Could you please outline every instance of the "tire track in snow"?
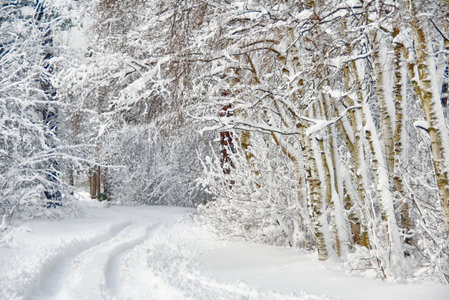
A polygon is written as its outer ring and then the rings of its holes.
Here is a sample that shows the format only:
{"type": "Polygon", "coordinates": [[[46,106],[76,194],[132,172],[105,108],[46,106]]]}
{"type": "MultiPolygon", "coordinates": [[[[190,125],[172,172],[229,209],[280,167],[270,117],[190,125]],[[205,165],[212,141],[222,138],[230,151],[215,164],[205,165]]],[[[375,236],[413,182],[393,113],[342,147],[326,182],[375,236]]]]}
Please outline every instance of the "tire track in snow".
{"type": "Polygon", "coordinates": [[[134,240],[136,236],[140,237],[144,233],[144,229],[140,226],[134,224],[127,227],[111,239],[86,250],[78,255],[68,269],[61,284],[64,288],[55,295],[54,299],[103,299],[107,297],[105,267],[110,256],[114,254],[115,249],[134,240]]]}
{"type": "MultiPolygon", "coordinates": [[[[114,286],[114,295],[106,299],[115,300],[120,300],[125,299],[130,300],[134,299],[139,300],[144,299],[148,300],[155,299],[180,300],[185,299],[183,292],[184,287],[180,286],[175,286],[166,280],[165,276],[161,276],[154,271],[148,263],[148,251],[157,241],[159,236],[164,235],[167,231],[166,225],[160,225],[149,234],[142,243],[116,259],[121,259],[121,263],[116,267],[121,267],[115,272],[110,273],[115,275],[115,281],[121,283],[114,286]]],[[[168,274],[164,274],[169,276],[173,273],[169,268],[165,270],[168,274]]],[[[165,256],[162,256],[157,258],[165,261],[165,256]]],[[[115,283],[111,280],[110,284],[115,283]]]]}
{"type": "Polygon", "coordinates": [[[80,240],[76,239],[71,241],[61,249],[57,249],[58,253],[44,263],[41,269],[40,269],[28,294],[25,298],[30,299],[46,299],[54,295],[63,287],[61,283],[64,275],[76,259],[81,254],[98,245],[104,243],[117,236],[130,225],[130,221],[112,225],[106,233],[100,234],[88,240],[80,240]]]}
{"type": "Polygon", "coordinates": [[[108,298],[113,299],[120,299],[118,295],[120,291],[120,266],[127,267],[126,263],[126,256],[131,252],[138,246],[148,240],[152,234],[157,228],[161,226],[161,222],[157,222],[157,223],[147,226],[144,234],[139,237],[121,244],[109,253],[104,269],[105,275],[105,285],[107,293],[108,298]]]}
{"type": "Polygon", "coordinates": [[[152,229],[156,227],[158,223],[146,226],[141,221],[127,226],[104,242],[95,245],[87,249],[72,257],[71,261],[60,274],[58,281],[53,283],[53,292],[41,294],[37,299],[102,299],[114,297],[110,293],[107,284],[114,272],[117,271],[113,262],[116,256],[131,250],[138,245],[143,242],[150,233],[152,229]]]}

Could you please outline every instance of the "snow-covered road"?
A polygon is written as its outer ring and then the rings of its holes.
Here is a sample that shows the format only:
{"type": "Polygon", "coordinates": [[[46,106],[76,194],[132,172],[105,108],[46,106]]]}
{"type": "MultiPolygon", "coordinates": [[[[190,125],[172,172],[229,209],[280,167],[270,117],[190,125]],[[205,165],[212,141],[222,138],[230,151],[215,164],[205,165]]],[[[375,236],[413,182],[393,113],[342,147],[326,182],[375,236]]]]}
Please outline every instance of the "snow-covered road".
{"type": "MultiPolygon", "coordinates": [[[[9,233],[0,246],[1,263],[0,286],[0,299],[179,299],[246,299],[250,296],[255,299],[283,299],[296,297],[273,292],[260,292],[244,284],[227,284],[216,281],[198,271],[196,258],[204,251],[205,240],[213,241],[212,235],[196,226],[191,222],[188,209],[161,207],[118,207],[106,208],[94,203],[85,203],[88,216],[77,219],[69,219],[58,222],[40,221],[29,222],[9,233]],[[196,247],[194,241],[200,241],[196,247]]],[[[311,296],[303,299],[325,299],[327,298],[311,296]]]]}
{"type": "Polygon", "coordinates": [[[314,300],[339,299],[449,299],[449,287],[433,284],[393,284],[371,279],[352,276],[330,269],[317,261],[313,255],[302,254],[293,249],[278,248],[247,243],[239,243],[220,240],[210,232],[192,223],[189,209],[161,207],[117,207],[105,208],[93,202],[85,202],[87,213],[85,217],[54,222],[44,221],[31,221],[11,231],[0,243],[0,299],[223,299],[293,299],[314,300]]]}

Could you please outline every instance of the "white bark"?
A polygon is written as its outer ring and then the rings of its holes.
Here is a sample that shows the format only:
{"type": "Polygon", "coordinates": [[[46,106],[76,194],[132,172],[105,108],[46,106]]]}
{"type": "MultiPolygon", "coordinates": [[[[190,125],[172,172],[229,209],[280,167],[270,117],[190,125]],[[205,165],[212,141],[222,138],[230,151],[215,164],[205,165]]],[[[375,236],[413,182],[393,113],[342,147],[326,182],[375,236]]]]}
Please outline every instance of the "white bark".
{"type": "Polygon", "coordinates": [[[387,244],[390,259],[388,271],[393,272],[393,276],[401,276],[401,273],[399,269],[403,268],[405,265],[403,261],[403,249],[395,214],[394,201],[393,195],[390,189],[389,175],[386,167],[386,161],[377,130],[375,126],[369,106],[367,102],[363,102],[363,111],[366,123],[365,130],[369,132],[373,153],[373,160],[374,170],[376,174],[376,180],[378,195],[378,199],[382,212],[385,216],[386,227],[388,239],[387,244]]]}

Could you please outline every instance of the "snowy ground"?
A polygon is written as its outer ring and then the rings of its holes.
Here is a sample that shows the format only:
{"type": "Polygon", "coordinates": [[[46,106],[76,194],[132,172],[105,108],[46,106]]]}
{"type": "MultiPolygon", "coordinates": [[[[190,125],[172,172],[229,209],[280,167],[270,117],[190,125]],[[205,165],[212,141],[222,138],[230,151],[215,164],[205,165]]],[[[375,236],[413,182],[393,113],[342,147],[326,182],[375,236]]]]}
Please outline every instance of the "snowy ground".
{"type": "Polygon", "coordinates": [[[293,249],[279,248],[241,242],[233,242],[220,240],[210,232],[193,224],[189,210],[180,208],[156,207],[119,207],[105,208],[94,202],[85,202],[87,214],[83,218],[63,220],[59,222],[37,221],[28,222],[8,233],[0,243],[0,299],[230,299],[294,299],[313,300],[336,299],[408,299],[449,300],[449,287],[432,283],[399,284],[349,275],[337,269],[336,265],[318,262],[315,255],[303,254],[293,249]]]}

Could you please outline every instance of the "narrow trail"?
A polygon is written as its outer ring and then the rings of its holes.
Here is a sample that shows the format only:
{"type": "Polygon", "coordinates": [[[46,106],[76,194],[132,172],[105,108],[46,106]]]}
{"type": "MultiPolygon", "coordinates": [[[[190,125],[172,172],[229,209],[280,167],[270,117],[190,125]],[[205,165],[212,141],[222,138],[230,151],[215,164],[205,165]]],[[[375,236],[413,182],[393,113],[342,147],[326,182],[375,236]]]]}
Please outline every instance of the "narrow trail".
{"type": "Polygon", "coordinates": [[[106,263],[104,268],[107,294],[108,298],[115,299],[119,293],[121,282],[120,277],[121,269],[124,267],[132,268],[137,267],[133,264],[130,264],[125,258],[132,250],[145,241],[149,239],[152,233],[157,230],[161,223],[156,223],[146,227],[145,232],[138,237],[134,239],[128,241],[118,246],[108,255],[106,263]]]}
{"type": "Polygon", "coordinates": [[[93,249],[109,244],[111,240],[115,239],[118,236],[130,226],[130,222],[124,222],[126,223],[114,224],[107,233],[95,237],[88,240],[72,242],[65,247],[56,255],[43,265],[40,271],[39,277],[40,279],[30,294],[30,299],[48,299],[57,296],[58,291],[62,290],[67,279],[69,273],[74,265],[78,264],[81,258],[87,253],[93,249]]]}
{"type": "Polygon", "coordinates": [[[108,283],[115,275],[116,268],[112,268],[113,262],[120,253],[143,242],[147,234],[148,230],[141,226],[133,224],[125,227],[116,234],[110,236],[109,240],[98,244],[83,251],[61,263],[66,266],[63,270],[58,270],[50,276],[46,277],[46,283],[42,287],[41,292],[34,293],[38,296],[36,299],[91,299],[99,299],[104,298],[111,294],[110,289],[113,285],[108,283]]]}
{"type": "MultiPolygon", "coordinates": [[[[118,299],[116,294],[120,291],[120,273],[123,268],[126,255],[139,245],[149,240],[151,236],[161,225],[161,220],[170,223],[176,222],[176,217],[169,217],[159,212],[154,213],[143,211],[138,208],[123,208],[100,209],[96,207],[89,207],[94,210],[94,215],[110,227],[106,231],[86,239],[78,238],[68,242],[65,246],[58,249],[55,255],[44,262],[38,272],[34,285],[30,289],[26,298],[32,300],[55,299],[118,299]]],[[[129,265],[126,271],[131,272],[135,266],[129,265]]]]}

